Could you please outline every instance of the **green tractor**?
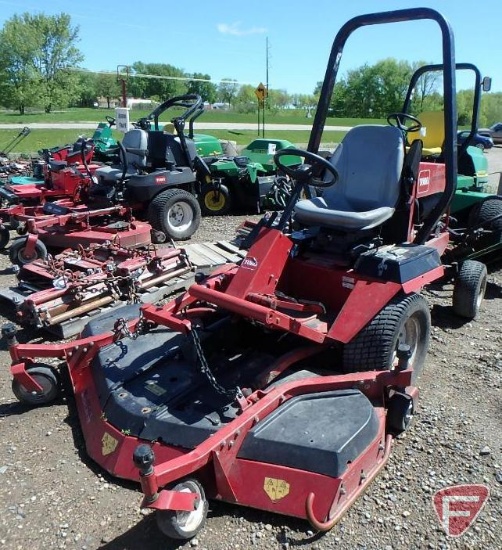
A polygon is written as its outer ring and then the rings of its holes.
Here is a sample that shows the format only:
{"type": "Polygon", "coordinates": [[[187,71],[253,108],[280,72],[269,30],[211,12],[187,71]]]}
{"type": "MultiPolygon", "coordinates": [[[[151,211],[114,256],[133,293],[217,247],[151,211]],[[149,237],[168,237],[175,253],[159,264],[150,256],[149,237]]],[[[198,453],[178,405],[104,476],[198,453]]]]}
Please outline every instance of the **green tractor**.
{"type": "MultiPolygon", "coordinates": [[[[485,264],[492,259],[500,259],[500,251],[502,247],[502,196],[487,192],[488,174],[488,162],[485,153],[480,149],[469,144],[477,129],[481,91],[490,91],[491,79],[487,77],[483,78],[475,65],[467,63],[457,63],[456,71],[468,71],[474,75],[474,87],[472,112],[469,136],[457,149],[458,164],[456,176],[456,190],[448,211],[449,218],[448,227],[450,235],[450,244],[443,256],[443,263],[449,267],[447,271],[455,281],[453,301],[455,313],[469,319],[474,318],[479,310],[487,283],[487,269],[485,264]]],[[[417,117],[425,131],[409,132],[407,138],[409,145],[417,138],[423,141],[422,160],[433,163],[442,161],[445,130],[445,123],[442,110],[420,113],[417,117]]],[[[412,77],[402,112],[409,113],[412,109],[412,98],[419,79],[425,74],[443,70],[442,65],[426,65],[418,69],[412,77]]],[[[434,208],[438,198],[431,194],[427,202],[423,201],[420,207],[426,211],[434,208]]],[[[426,174],[419,174],[420,185],[430,185],[426,174]]]]}
{"type": "MultiPolygon", "coordinates": [[[[255,209],[258,213],[266,209],[281,209],[285,207],[290,191],[289,179],[284,175],[278,174],[273,158],[276,151],[295,147],[292,143],[286,140],[260,138],[255,140],[243,149],[240,156],[228,156],[222,153],[203,158],[211,171],[211,181],[206,182],[201,188],[200,199],[202,212],[207,215],[223,215],[234,209],[242,209],[246,210],[255,209]]],[[[286,155],[283,159],[288,166],[295,166],[301,164],[302,159],[295,155],[286,155]]],[[[195,139],[197,144],[197,135],[195,139]]]]}
{"type": "MultiPolygon", "coordinates": [[[[502,249],[502,196],[488,192],[488,160],[484,151],[468,144],[477,130],[481,92],[490,90],[492,80],[488,77],[482,78],[479,70],[475,65],[468,63],[457,63],[456,67],[457,71],[466,71],[474,75],[473,103],[469,137],[458,148],[458,167],[456,191],[449,210],[450,216],[451,238],[453,245],[448,251],[447,261],[461,266],[476,258],[482,258],[485,262],[502,249]]],[[[424,144],[424,154],[431,163],[441,158],[444,135],[444,119],[441,111],[418,114],[418,118],[427,129],[425,136],[411,133],[407,136],[410,142],[415,138],[422,139],[424,144]]],[[[405,112],[409,112],[414,90],[420,77],[427,73],[442,71],[442,65],[427,65],[419,68],[412,77],[404,107],[405,112]]]]}

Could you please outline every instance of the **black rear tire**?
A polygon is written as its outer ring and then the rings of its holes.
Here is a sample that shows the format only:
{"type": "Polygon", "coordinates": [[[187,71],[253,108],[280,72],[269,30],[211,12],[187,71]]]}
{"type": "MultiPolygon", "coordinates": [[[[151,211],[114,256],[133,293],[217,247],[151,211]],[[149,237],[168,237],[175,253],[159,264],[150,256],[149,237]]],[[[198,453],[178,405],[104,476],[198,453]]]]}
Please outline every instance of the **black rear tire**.
{"type": "Polygon", "coordinates": [[[421,295],[414,293],[408,295],[399,295],[392,300],[349,342],[344,346],[343,355],[343,368],[345,372],[352,372],[376,370],[390,370],[397,365],[397,351],[400,344],[408,344],[411,353],[409,364],[413,369],[412,382],[416,380],[422,371],[429,345],[430,329],[430,312],[426,301],[421,295]]]}
{"type": "Polygon", "coordinates": [[[474,244],[476,250],[481,250],[488,247],[502,243],[502,198],[488,198],[471,209],[468,222],[470,227],[481,227],[486,230],[491,232],[481,236],[474,244]]]}
{"type": "Polygon", "coordinates": [[[160,193],[154,197],[150,204],[148,211],[148,219],[154,229],[164,232],[170,238],[174,240],[187,240],[194,234],[200,225],[201,217],[201,210],[198,202],[192,194],[182,189],[170,189],[160,193]]]}
{"type": "Polygon", "coordinates": [[[454,284],[452,307],[455,314],[464,318],[473,319],[477,316],[481,307],[487,284],[487,267],[482,263],[475,260],[465,260],[462,264],[454,284]]]}

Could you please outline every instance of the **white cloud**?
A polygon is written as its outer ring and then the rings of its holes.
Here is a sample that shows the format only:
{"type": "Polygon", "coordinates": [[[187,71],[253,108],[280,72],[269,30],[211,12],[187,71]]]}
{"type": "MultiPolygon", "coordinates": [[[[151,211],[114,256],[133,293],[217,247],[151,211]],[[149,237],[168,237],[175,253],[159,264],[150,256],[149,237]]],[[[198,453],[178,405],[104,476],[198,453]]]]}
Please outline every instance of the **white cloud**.
{"type": "Polygon", "coordinates": [[[217,26],[218,31],[223,34],[227,34],[237,36],[241,36],[255,34],[262,34],[268,31],[263,27],[252,27],[248,29],[241,29],[241,22],[235,22],[230,24],[224,23],[219,23],[217,26]]]}

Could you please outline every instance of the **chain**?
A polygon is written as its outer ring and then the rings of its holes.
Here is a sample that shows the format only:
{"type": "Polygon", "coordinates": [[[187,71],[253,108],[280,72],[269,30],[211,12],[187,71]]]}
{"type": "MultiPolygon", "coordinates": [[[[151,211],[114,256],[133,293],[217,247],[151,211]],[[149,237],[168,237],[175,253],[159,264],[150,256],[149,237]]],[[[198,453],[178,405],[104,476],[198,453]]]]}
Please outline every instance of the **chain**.
{"type": "Polygon", "coordinates": [[[131,332],[128,326],[127,321],[123,318],[118,318],[114,325],[113,329],[114,335],[114,342],[117,343],[123,338],[127,337],[133,340],[137,339],[140,335],[146,333],[148,329],[148,323],[144,317],[141,308],[139,312],[139,317],[134,332],[131,332]]]}
{"type": "Polygon", "coordinates": [[[198,333],[194,327],[188,332],[191,338],[196,352],[197,362],[199,368],[199,372],[207,379],[209,383],[218,394],[231,399],[237,399],[241,397],[241,391],[239,387],[236,387],[232,389],[226,389],[217,381],[208,364],[203,351],[198,333]]]}

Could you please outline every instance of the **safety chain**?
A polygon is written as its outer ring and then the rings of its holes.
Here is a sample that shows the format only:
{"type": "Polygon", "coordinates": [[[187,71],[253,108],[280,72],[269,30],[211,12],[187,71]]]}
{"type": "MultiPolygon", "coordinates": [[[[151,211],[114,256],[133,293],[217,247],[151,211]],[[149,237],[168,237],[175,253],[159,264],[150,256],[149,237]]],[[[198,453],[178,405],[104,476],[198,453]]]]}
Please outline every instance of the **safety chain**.
{"type": "Polygon", "coordinates": [[[116,344],[123,338],[129,337],[133,340],[137,339],[140,335],[146,333],[148,329],[148,324],[146,320],[143,315],[141,309],[139,313],[139,318],[135,328],[134,332],[131,332],[128,326],[127,321],[123,318],[119,318],[115,323],[113,329],[114,336],[113,339],[116,344]]]}
{"type": "Polygon", "coordinates": [[[207,379],[209,383],[218,394],[233,400],[236,399],[238,400],[242,398],[242,393],[239,387],[228,389],[224,388],[216,379],[211,370],[208,364],[203,351],[197,329],[193,328],[188,332],[191,338],[196,352],[197,362],[199,368],[199,372],[207,379]]]}

